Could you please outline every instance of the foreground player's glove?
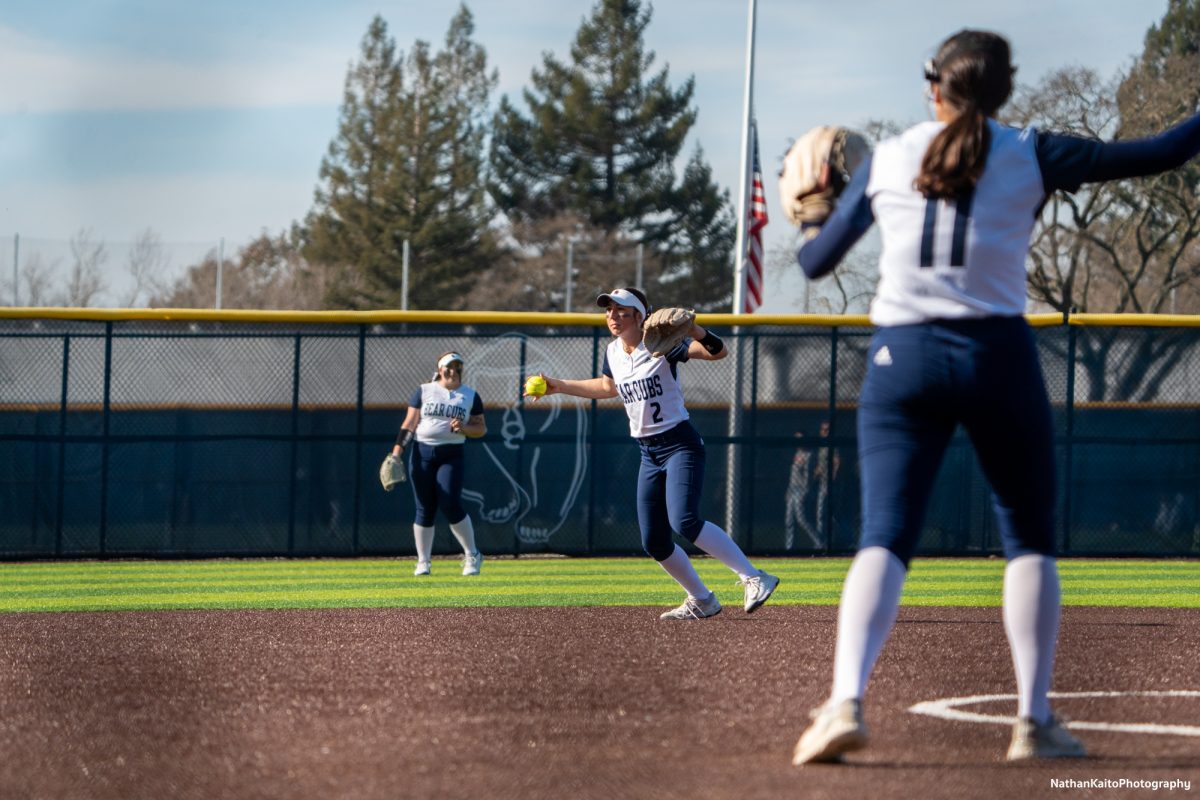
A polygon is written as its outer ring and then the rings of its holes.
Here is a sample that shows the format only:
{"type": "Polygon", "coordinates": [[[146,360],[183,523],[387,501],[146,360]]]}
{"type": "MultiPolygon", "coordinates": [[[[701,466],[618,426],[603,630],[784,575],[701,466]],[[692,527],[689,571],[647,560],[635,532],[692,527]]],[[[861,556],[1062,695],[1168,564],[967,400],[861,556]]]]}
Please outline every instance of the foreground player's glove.
{"type": "Polygon", "coordinates": [[[681,308],[664,308],[653,311],[643,324],[643,341],[647,350],[655,357],[662,357],[679,345],[693,327],[696,315],[693,310],[681,308]]]}
{"type": "Polygon", "coordinates": [[[407,475],[404,463],[402,458],[393,454],[389,454],[384,460],[381,465],[379,475],[381,483],[385,491],[391,491],[397,483],[405,483],[407,480],[407,475]]]}
{"type": "Polygon", "coordinates": [[[853,172],[871,151],[866,139],[860,134],[844,127],[821,126],[811,130],[795,141],[785,156],[779,184],[781,205],[790,222],[801,227],[807,239],[814,237],[833,210],[837,199],[848,183],[853,172]]]}

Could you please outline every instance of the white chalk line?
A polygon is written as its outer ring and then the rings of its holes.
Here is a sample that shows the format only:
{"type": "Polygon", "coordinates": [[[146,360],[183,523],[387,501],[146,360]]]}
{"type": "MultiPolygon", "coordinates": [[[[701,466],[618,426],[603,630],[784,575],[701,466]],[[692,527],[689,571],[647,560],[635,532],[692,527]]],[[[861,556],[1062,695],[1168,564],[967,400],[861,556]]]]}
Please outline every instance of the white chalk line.
{"type": "MultiPolygon", "coordinates": [[[[992,715],[960,710],[959,706],[1005,701],[1014,702],[1017,698],[1016,694],[998,694],[940,699],[918,703],[909,708],[909,712],[947,720],[991,724],[1013,725],[1015,716],[992,715]]],[[[1200,726],[1184,725],[1167,725],[1152,723],[1128,723],[1067,721],[1066,726],[1071,729],[1200,737],[1200,726]]],[[[1179,698],[1200,698],[1200,690],[1163,690],[1159,691],[1101,691],[1079,692],[1051,692],[1048,696],[1053,699],[1136,697],[1179,698]]]]}

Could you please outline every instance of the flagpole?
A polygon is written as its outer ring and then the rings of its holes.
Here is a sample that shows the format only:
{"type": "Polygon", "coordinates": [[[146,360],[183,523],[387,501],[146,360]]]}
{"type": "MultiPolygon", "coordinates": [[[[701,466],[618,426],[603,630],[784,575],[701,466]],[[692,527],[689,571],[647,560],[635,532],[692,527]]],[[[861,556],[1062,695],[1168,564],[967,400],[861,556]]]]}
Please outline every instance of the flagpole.
{"type": "Polygon", "coordinates": [[[732,314],[744,314],[744,304],[746,257],[746,234],[748,210],[747,203],[750,191],[750,130],[753,106],[752,95],[753,87],[756,20],[756,0],[749,0],[749,13],[746,52],[746,62],[740,154],[740,171],[735,249],[734,287],[732,314]]]}
{"type": "MultiPolygon", "coordinates": [[[[743,314],[745,301],[746,239],[751,172],[749,163],[752,105],[753,74],[756,19],[756,0],[749,0],[749,12],[746,54],[746,63],[740,156],[740,172],[736,236],[733,302],[732,313],[743,314]]],[[[739,326],[735,326],[732,342],[734,348],[733,383],[727,430],[729,442],[726,461],[726,508],[725,529],[730,537],[737,537],[737,524],[739,520],[739,470],[740,438],[742,427],[743,386],[745,382],[745,342],[739,326]]],[[[743,539],[743,547],[750,543],[743,539]]]]}

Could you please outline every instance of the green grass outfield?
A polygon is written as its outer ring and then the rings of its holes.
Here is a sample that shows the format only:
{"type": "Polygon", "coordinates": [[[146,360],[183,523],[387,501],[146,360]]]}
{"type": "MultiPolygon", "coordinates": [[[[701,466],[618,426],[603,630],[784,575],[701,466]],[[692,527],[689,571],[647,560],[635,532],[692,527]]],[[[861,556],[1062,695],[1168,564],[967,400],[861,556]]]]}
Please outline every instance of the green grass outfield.
{"type": "MultiPolygon", "coordinates": [[[[675,605],[681,593],[657,565],[645,558],[499,558],[486,560],[482,576],[462,578],[457,560],[435,560],[432,577],[413,578],[411,559],[157,561],[0,563],[0,612],[112,611],[178,609],[279,609],[306,608],[675,605]]],[[[1086,606],[1200,608],[1200,561],[1064,560],[1060,562],[1064,604],[1086,606]]],[[[955,559],[929,558],[915,560],[902,600],[906,606],[999,606],[1004,561],[994,558],[955,559]]],[[[771,602],[775,605],[836,605],[849,560],[844,558],[757,559],[757,565],[781,577],[782,585],[771,602]]],[[[731,573],[712,559],[696,559],[698,571],[723,600],[740,602],[740,589],[731,573]]]]}

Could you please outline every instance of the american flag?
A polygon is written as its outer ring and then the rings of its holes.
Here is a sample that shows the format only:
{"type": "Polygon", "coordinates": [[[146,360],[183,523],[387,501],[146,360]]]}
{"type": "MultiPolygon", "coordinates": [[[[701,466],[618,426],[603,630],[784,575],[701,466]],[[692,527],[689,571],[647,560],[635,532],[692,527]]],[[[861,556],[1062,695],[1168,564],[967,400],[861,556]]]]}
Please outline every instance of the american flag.
{"type": "Polygon", "coordinates": [[[759,153],[756,123],[751,124],[752,143],[752,168],[747,207],[747,231],[744,270],[743,313],[753,313],[762,305],[763,277],[763,253],[762,230],[768,221],[759,153]]]}

